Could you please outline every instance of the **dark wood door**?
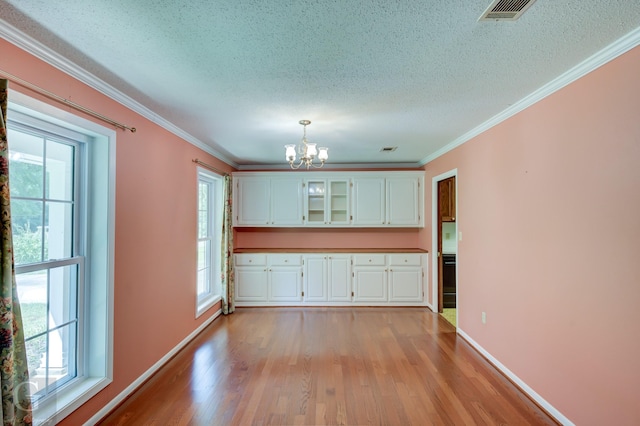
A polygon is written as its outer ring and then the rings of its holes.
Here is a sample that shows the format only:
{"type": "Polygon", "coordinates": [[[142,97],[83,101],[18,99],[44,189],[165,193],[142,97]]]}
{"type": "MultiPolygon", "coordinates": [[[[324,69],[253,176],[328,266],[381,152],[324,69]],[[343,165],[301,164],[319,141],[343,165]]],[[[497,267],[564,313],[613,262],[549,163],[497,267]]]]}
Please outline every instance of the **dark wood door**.
{"type": "Polygon", "coordinates": [[[455,222],[456,210],[456,206],[455,199],[456,201],[455,188],[455,176],[438,182],[440,196],[439,199],[440,216],[443,222],[455,222]]]}
{"type": "Polygon", "coordinates": [[[438,312],[443,312],[443,296],[444,292],[443,285],[443,271],[444,273],[442,250],[442,242],[443,238],[442,231],[442,222],[454,222],[456,213],[456,199],[455,194],[456,180],[455,176],[438,182],[438,195],[437,230],[437,236],[438,246],[437,250],[438,262],[438,297],[437,306],[438,312]]]}

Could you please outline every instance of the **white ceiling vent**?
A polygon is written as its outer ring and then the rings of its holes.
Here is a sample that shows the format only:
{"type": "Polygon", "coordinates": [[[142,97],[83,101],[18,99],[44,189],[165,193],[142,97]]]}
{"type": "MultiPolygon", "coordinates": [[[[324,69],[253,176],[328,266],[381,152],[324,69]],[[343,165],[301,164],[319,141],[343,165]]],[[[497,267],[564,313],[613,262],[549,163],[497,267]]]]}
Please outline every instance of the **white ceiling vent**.
{"type": "Polygon", "coordinates": [[[536,0],[494,0],[481,16],[478,21],[513,21],[518,19],[536,0]]]}
{"type": "Polygon", "coordinates": [[[395,147],[385,147],[381,148],[380,152],[392,152],[396,150],[397,148],[397,146],[393,146],[395,147]]]}

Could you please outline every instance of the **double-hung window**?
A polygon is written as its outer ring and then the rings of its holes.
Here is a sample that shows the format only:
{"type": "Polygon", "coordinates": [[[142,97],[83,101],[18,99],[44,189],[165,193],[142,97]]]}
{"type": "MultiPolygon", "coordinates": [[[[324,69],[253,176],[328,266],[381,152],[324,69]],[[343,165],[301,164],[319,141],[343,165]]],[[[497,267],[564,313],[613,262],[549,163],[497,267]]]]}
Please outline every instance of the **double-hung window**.
{"type": "Polygon", "coordinates": [[[57,422],[107,385],[111,381],[113,262],[113,188],[115,181],[113,164],[115,132],[12,91],[11,96],[19,98],[24,104],[10,104],[7,118],[12,226],[16,282],[21,307],[35,423],[57,422]]]}
{"type": "Polygon", "coordinates": [[[83,233],[81,225],[85,207],[79,192],[82,171],[83,143],[87,143],[86,136],[61,129],[55,134],[30,126],[15,124],[8,131],[10,146],[10,180],[12,224],[16,270],[16,281],[21,301],[30,380],[35,384],[35,400],[51,395],[57,388],[75,378],[78,372],[79,328],[79,294],[83,287],[85,252],[80,237],[83,233]]]}
{"type": "Polygon", "coordinates": [[[221,288],[221,254],[222,210],[222,178],[199,167],[198,172],[198,223],[197,262],[197,278],[196,291],[197,295],[196,316],[200,315],[214,304],[220,300],[221,288]]]}

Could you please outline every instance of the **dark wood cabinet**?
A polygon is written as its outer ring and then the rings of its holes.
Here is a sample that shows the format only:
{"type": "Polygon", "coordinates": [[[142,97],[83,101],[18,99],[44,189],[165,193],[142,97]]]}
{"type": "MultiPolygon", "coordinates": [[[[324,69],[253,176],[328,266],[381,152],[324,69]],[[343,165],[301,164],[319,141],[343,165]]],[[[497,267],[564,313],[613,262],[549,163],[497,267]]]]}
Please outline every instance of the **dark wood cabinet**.
{"type": "Polygon", "coordinates": [[[455,176],[438,182],[439,190],[439,213],[442,222],[455,222],[456,212],[455,176]]]}

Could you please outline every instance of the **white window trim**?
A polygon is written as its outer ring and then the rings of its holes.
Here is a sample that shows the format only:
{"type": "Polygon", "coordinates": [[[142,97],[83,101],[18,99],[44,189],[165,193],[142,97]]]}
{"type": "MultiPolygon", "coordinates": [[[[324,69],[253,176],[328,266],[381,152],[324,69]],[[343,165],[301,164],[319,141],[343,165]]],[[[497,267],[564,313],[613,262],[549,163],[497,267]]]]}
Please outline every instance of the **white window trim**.
{"type": "Polygon", "coordinates": [[[93,229],[87,230],[87,252],[91,254],[87,266],[89,270],[86,282],[87,289],[84,301],[84,315],[91,316],[82,320],[90,330],[80,330],[84,335],[84,346],[79,349],[79,354],[85,353],[86,360],[78,370],[83,373],[78,379],[58,389],[53,398],[49,398],[34,407],[33,418],[34,424],[54,424],[59,422],[92,398],[112,382],[113,374],[113,321],[115,214],[116,131],[15,91],[11,90],[9,94],[9,108],[36,118],[92,136],[94,140],[89,147],[88,161],[84,164],[85,172],[91,173],[94,177],[103,177],[96,184],[105,196],[97,201],[93,214],[101,216],[91,221],[93,229]],[[92,352],[102,356],[91,357],[92,352]],[[99,235],[91,239],[92,234],[99,235]]]}
{"type": "MultiPolygon", "coordinates": [[[[221,300],[221,281],[220,277],[221,265],[220,255],[221,237],[220,230],[222,226],[222,217],[223,207],[222,203],[223,191],[223,181],[222,177],[201,167],[197,167],[197,189],[201,180],[205,180],[211,182],[214,187],[214,195],[210,201],[210,208],[214,213],[214,221],[213,226],[215,238],[212,242],[212,259],[210,274],[211,292],[207,295],[201,298],[197,293],[197,279],[194,287],[196,290],[196,308],[195,317],[198,318],[221,300]]],[[[198,205],[196,205],[196,213],[198,210],[198,205]]]]}

